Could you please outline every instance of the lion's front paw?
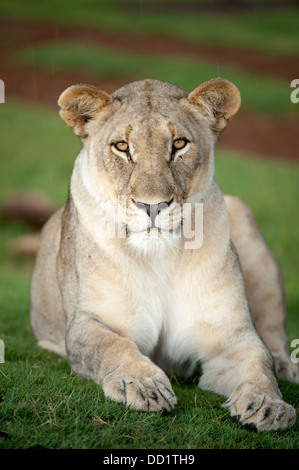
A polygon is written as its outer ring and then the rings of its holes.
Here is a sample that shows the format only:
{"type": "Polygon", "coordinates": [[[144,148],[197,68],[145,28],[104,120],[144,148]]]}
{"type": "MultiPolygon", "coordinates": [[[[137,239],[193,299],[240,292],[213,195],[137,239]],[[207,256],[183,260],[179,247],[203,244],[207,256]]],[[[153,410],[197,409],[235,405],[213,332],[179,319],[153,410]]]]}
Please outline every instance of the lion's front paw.
{"type": "Polygon", "coordinates": [[[252,392],[250,393],[246,393],[240,396],[235,401],[233,397],[222,406],[230,410],[232,416],[237,416],[242,424],[256,429],[259,431],[263,431],[281,429],[291,426],[295,423],[296,417],[296,413],[294,408],[283,401],[279,399],[274,399],[264,394],[252,392]]]}
{"type": "Polygon", "coordinates": [[[103,380],[102,384],[105,395],[110,398],[118,402],[128,405],[132,408],[141,411],[158,411],[164,409],[169,411],[174,407],[177,402],[176,397],[173,391],[170,383],[166,375],[161,370],[159,374],[155,373],[152,377],[132,374],[129,375],[123,374],[118,370],[116,374],[111,374],[103,380]]]}

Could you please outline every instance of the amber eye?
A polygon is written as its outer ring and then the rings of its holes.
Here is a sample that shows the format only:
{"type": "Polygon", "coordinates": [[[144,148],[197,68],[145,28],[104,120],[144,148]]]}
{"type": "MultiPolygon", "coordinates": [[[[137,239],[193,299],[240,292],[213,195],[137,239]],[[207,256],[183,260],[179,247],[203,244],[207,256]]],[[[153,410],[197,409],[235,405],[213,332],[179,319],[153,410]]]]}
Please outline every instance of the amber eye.
{"type": "Polygon", "coordinates": [[[175,141],[174,139],[173,146],[175,150],[179,150],[183,148],[187,145],[188,141],[187,139],[176,139],[175,141]]]}
{"type": "Polygon", "coordinates": [[[129,148],[129,146],[126,142],[120,141],[122,142],[118,142],[114,144],[115,148],[120,151],[123,152],[127,152],[129,148]]]}

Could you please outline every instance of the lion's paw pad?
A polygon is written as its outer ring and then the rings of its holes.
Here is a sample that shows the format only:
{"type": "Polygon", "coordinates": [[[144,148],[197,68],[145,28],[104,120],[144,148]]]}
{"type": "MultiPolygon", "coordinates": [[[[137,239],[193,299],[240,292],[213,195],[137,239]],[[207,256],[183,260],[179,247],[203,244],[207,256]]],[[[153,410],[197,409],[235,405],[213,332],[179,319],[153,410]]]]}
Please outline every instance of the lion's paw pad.
{"type": "Polygon", "coordinates": [[[230,400],[223,405],[230,410],[232,416],[237,416],[242,424],[260,431],[281,429],[294,425],[296,418],[296,413],[293,407],[289,405],[282,400],[278,399],[274,399],[266,395],[255,393],[249,393],[239,397],[236,401],[230,400]]]}
{"type": "Polygon", "coordinates": [[[170,385],[162,383],[161,381],[150,378],[142,378],[128,377],[120,380],[112,381],[103,385],[104,391],[106,396],[118,402],[123,403],[134,409],[142,411],[158,411],[164,409],[169,411],[174,407],[177,402],[176,397],[170,385]]]}

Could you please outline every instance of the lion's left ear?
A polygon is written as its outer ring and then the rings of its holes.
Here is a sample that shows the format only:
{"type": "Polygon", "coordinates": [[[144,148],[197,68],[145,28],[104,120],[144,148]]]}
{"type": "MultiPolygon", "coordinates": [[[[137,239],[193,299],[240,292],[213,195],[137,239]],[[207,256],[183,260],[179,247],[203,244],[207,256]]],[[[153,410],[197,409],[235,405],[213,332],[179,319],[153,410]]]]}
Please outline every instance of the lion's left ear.
{"type": "Polygon", "coordinates": [[[240,92],[237,87],[229,81],[218,78],[204,83],[195,88],[188,96],[189,103],[197,107],[201,113],[212,118],[212,128],[216,133],[220,133],[226,126],[229,119],[238,112],[241,102],[240,92]]]}

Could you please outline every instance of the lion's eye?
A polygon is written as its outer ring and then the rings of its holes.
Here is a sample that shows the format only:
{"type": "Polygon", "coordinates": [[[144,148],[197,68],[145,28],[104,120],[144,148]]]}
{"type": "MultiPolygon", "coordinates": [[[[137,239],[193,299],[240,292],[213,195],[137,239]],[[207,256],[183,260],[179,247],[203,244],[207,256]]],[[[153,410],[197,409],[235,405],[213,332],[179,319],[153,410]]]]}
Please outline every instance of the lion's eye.
{"type": "Polygon", "coordinates": [[[129,150],[129,146],[126,142],[120,141],[122,142],[118,142],[114,144],[115,148],[120,151],[123,152],[127,152],[129,150]]]}
{"type": "Polygon", "coordinates": [[[188,141],[187,139],[176,139],[175,141],[174,139],[173,146],[174,150],[179,150],[183,148],[187,145],[188,141]]]}

